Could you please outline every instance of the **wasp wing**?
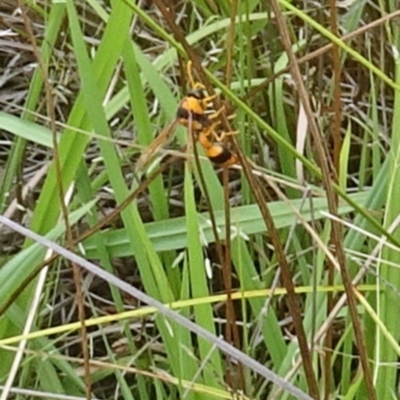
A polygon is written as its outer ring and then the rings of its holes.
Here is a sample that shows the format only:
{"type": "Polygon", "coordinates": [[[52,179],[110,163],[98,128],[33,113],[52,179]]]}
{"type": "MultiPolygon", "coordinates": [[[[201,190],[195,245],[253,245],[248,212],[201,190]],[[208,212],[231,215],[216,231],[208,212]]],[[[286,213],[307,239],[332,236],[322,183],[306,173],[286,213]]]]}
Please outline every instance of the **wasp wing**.
{"type": "Polygon", "coordinates": [[[142,153],[138,160],[136,164],[136,170],[142,170],[146,168],[152,160],[155,154],[158,153],[161,148],[171,140],[173,131],[178,123],[178,119],[175,119],[164,129],[142,153]]]}

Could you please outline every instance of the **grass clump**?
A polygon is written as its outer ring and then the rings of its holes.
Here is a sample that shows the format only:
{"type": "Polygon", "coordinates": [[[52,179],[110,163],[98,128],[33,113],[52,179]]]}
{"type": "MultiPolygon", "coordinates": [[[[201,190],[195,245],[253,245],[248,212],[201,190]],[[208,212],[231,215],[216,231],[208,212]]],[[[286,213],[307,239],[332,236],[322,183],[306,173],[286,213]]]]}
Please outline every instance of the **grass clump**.
{"type": "Polygon", "coordinates": [[[398,11],[393,2],[310,6],[278,0],[269,2],[171,2],[95,1],[35,2],[1,3],[2,39],[0,190],[1,227],[0,282],[0,376],[3,399],[51,398],[57,394],[66,398],[173,399],[233,398],[278,399],[393,399],[397,393],[399,259],[397,152],[399,148],[398,123],[398,11]],[[212,165],[196,134],[176,123],[167,136],[172,140],[160,147],[144,170],[138,170],[136,162],[158,134],[165,134],[191,84],[186,69],[188,59],[193,62],[193,73],[209,95],[217,94],[211,108],[221,109],[216,132],[236,132],[221,143],[210,135],[214,151],[223,146],[238,158],[230,169],[212,165]],[[10,224],[10,220],[50,241],[50,245],[10,224]]]}

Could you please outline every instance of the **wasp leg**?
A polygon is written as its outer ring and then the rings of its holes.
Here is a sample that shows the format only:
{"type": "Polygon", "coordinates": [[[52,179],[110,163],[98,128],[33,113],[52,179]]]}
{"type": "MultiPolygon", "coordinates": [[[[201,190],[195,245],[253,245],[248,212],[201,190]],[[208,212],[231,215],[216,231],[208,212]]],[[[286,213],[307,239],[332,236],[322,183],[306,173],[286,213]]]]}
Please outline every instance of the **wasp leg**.
{"type": "MultiPolygon", "coordinates": [[[[226,108],[227,107],[223,106],[216,111],[212,113],[207,115],[208,119],[211,120],[218,118],[226,109],[226,108]]],[[[236,114],[232,114],[226,117],[229,120],[231,120],[235,118],[236,116],[236,114]]]]}
{"type": "MultiPolygon", "coordinates": [[[[216,111],[212,113],[207,115],[208,119],[210,120],[218,118],[225,109],[225,107],[223,106],[216,111]]],[[[213,96],[214,97],[217,95],[213,96]]]]}
{"type": "Polygon", "coordinates": [[[238,131],[233,131],[223,132],[217,133],[217,132],[214,128],[215,128],[214,123],[211,127],[213,128],[206,131],[205,133],[208,137],[211,136],[218,142],[223,142],[226,138],[226,137],[238,134],[240,132],[238,131]]]}
{"type": "Polygon", "coordinates": [[[203,137],[210,138],[211,136],[215,138],[217,134],[216,132],[216,128],[220,123],[220,121],[216,121],[218,122],[212,122],[211,125],[208,126],[203,129],[201,133],[203,137]]]}
{"type": "Polygon", "coordinates": [[[214,95],[208,96],[202,99],[202,102],[204,105],[206,109],[208,105],[209,104],[219,95],[215,94],[214,95]]]}

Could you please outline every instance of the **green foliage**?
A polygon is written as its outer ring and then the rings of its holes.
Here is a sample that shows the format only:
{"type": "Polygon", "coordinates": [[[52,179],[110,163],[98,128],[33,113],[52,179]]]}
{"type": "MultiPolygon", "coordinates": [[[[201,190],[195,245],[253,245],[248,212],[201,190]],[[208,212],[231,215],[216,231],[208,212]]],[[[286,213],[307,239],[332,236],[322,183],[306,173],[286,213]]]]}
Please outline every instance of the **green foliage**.
{"type": "MultiPolygon", "coordinates": [[[[321,399],[373,399],[359,357],[366,353],[379,400],[398,398],[399,316],[399,189],[400,110],[399,29],[390,16],[372,28],[355,31],[398,9],[394,1],[379,2],[379,9],[364,1],[342,4],[338,14],[339,33],[356,34],[356,39],[339,38],[328,28],[333,20],[325,3],[318,8],[304,8],[306,3],[278,1],[289,28],[292,52],[297,58],[309,99],[331,175],[325,177],[315,136],[311,135],[304,97],[290,71],[290,62],[281,40],[282,27],[266,2],[195,1],[178,3],[158,0],[153,2],[74,0],[24,2],[24,19],[7,21],[13,34],[3,36],[26,56],[18,74],[10,72],[17,60],[11,51],[3,57],[8,92],[0,118],[2,141],[7,150],[0,153],[0,212],[54,242],[59,242],[180,313],[217,336],[221,336],[299,390],[305,400],[311,383],[301,355],[292,312],[280,280],[282,267],[274,239],[281,241],[301,310],[301,318],[321,399]],[[235,153],[242,152],[236,167],[222,171],[208,161],[190,129],[174,126],[172,142],[161,147],[147,171],[135,169],[136,157],[174,120],[178,104],[187,91],[186,61],[192,57],[203,63],[205,84],[220,94],[215,106],[225,106],[219,129],[239,132],[225,143],[235,153]],[[361,291],[353,291],[365,341],[360,349],[346,298],[337,252],[342,245],[346,255],[343,266],[361,291]],[[278,236],[267,229],[261,204],[267,204],[278,236]],[[333,216],[324,178],[331,182],[338,204],[333,216]],[[325,44],[334,44],[339,50],[337,64],[331,49],[319,51],[325,44]],[[331,233],[337,219],[341,222],[339,243],[331,233]],[[256,184],[246,178],[246,159],[256,184]],[[339,101],[341,116],[331,112],[339,101]],[[339,81],[335,81],[335,68],[341,68],[339,81]],[[27,190],[22,190],[22,183],[32,179],[27,190]]],[[[34,390],[43,399],[57,393],[84,398],[85,391],[100,399],[295,399],[289,386],[269,383],[251,367],[229,357],[214,343],[199,337],[172,319],[123,294],[114,284],[82,273],[83,298],[77,298],[71,263],[0,225],[2,253],[0,259],[0,384],[7,386],[0,398],[31,399],[32,394],[13,390],[34,390]],[[78,322],[77,302],[83,302],[89,340],[82,340],[78,322]],[[84,367],[83,346],[89,348],[90,368],[84,367]],[[123,312],[133,307],[137,313],[133,318],[123,312]],[[22,354],[14,352],[19,342],[22,354]]],[[[0,8],[6,17],[15,11],[6,1],[0,8]]],[[[194,62],[196,80],[202,75],[194,62]]]]}

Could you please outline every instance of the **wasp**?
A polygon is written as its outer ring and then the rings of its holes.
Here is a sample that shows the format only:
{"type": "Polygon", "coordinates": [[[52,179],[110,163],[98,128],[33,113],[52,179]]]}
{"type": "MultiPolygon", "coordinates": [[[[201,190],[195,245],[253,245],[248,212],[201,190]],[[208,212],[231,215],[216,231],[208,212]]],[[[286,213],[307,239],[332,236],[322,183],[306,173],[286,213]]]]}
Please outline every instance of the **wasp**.
{"type": "Polygon", "coordinates": [[[237,157],[223,142],[226,137],[237,133],[236,131],[228,132],[224,132],[218,135],[215,129],[218,123],[213,123],[210,127],[206,127],[198,132],[195,132],[194,135],[195,139],[200,143],[203,148],[206,155],[210,160],[212,162],[217,165],[225,168],[230,167],[239,161],[237,157]],[[210,138],[214,138],[214,140],[210,140],[210,138]]]}
{"type": "Polygon", "coordinates": [[[200,83],[194,81],[192,74],[191,62],[189,61],[187,65],[187,72],[188,78],[191,88],[179,104],[175,118],[156,138],[141,155],[137,162],[136,167],[140,170],[146,167],[154,154],[167,142],[170,140],[173,131],[178,124],[185,126],[193,133],[193,137],[201,144],[208,158],[214,163],[223,167],[228,167],[236,163],[237,158],[222,142],[226,136],[235,132],[224,133],[219,136],[216,132],[216,127],[220,122],[214,122],[224,109],[222,108],[212,114],[208,114],[207,110],[212,101],[218,95],[205,96],[204,91],[204,86],[200,83]]]}

